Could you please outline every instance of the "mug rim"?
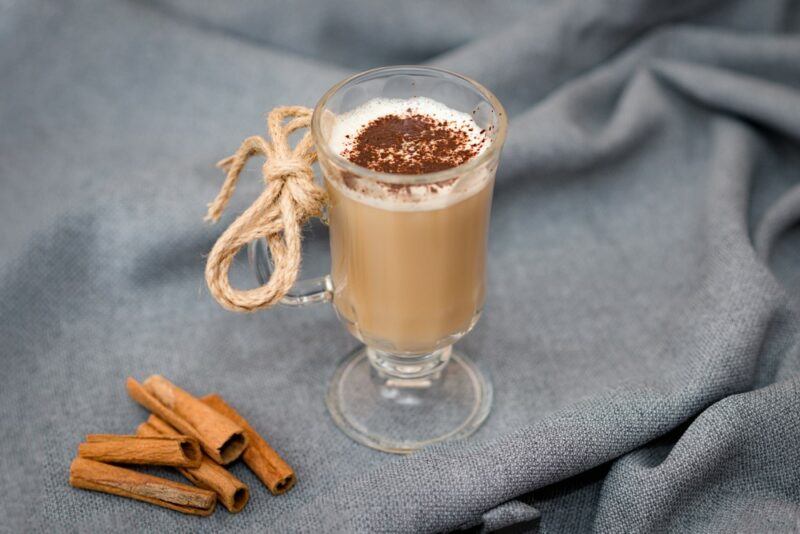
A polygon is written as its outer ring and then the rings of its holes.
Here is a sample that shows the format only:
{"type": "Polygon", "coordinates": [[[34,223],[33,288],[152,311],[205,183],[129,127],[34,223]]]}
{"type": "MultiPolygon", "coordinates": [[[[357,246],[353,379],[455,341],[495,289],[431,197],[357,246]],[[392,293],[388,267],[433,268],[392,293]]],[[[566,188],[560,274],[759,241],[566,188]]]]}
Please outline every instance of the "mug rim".
{"type": "Polygon", "coordinates": [[[353,75],[340,81],[329,89],[320,99],[314,108],[311,120],[311,132],[317,152],[334,161],[339,166],[361,178],[367,178],[381,182],[407,185],[435,183],[452,179],[476,169],[497,155],[504,145],[507,127],[507,116],[504,108],[495,95],[480,83],[464,75],[443,68],[420,65],[395,65],[373,68],[353,75]],[[477,156],[458,166],[435,172],[419,174],[405,174],[380,172],[356,164],[332,150],[323,139],[320,126],[322,111],[330,98],[346,85],[360,78],[373,75],[385,71],[400,70],[402,69],[413,69],[430,71],[461,79],[475,88],[492,107],[498,117],[497,133],[488,148],[477,156]]]}

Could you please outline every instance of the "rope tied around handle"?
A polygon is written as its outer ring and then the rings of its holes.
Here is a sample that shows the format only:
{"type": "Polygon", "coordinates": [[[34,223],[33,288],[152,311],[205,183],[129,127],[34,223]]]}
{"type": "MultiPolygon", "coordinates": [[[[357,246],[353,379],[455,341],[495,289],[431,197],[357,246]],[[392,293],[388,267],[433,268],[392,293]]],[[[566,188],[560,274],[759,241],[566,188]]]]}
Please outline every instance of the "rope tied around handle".
{"type": "Polygon", "coordinates": [[[327,202],[327,194],[314,180],[312,165],[317,157],[310,131],[306,132],[294,148],[290,147],[288,137],[293,131],[310,127],[312,110],[299,106],[276,107],[268,114],[267,125],[271,143],[260,136],[252,136],[246,139],[233,155],[218,162],[217,166],[228,173],[216,198],[209,205],[205,220],[217,222],[234,192],[240,174],[249,159],[257,155],[265,156],[262,172],[265,188],[259,196],[220,236],[210,252],[205,269],[206,282],[213,297],[225,308],[232,311],[251,312],[267,308],[279,302],[295,283],[301,266],[301,226],[312,217],[320,217],[327,202]],[[265,237],[275,266],[268,283],[253,289],[241,290],[231,287],[228,273],[234,258],[244,245],[265,237]]]}

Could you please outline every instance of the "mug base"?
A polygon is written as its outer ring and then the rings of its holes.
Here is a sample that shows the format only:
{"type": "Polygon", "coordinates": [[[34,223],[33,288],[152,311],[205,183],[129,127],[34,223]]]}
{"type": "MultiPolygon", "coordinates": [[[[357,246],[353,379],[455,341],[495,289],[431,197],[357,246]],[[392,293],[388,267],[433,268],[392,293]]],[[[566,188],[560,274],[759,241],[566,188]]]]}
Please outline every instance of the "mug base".
{"type": "Polygon", "coordinates": [[[326,404],[335,423],[344,433],[357,442],[380,451],[398,454],[407,454],[430,444],[463,438],[475,432],[488,416],[492,402],[492,387],[490,382],[472,361],[461,352],[453,350],[445,367],[431,376],[402,379],[386,375],[371,363],[366,346],[362,346],[347,356],[338,366],[331,381],[326,398],[326,404]]]}

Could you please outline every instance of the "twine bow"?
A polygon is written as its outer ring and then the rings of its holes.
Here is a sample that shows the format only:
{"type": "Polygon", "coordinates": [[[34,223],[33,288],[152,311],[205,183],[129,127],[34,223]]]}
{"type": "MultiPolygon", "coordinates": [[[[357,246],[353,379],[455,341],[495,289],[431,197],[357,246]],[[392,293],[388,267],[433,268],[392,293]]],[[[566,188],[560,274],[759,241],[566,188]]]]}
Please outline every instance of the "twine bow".
{"type": "Polygon", "coordinates": [[[327,200],[326,192],[315,183],[311,166],[317,158],[310,132],[306,133],[293,149],[289,146],[288,135],[297,130],[309,127],[312,111],[304,106],[277,107],[269,113],[267,122],[271,143],[259,136],[248,137],[233,155],[216,164],[227,172],[227,177],[215,200],[209,204],[205,220],[217,222],[234,191],[238,178],[248,159],[260,154],[267,159],[261,168],[266,188],[251,206],[244,211],[225,231],[215,243],[208,258],[205,271],[207,285],[214,298],[225,308],[232,311],[252,312],[269,307],[280,301],[296,281],[301,263],[301,226],[312,217],[319,217],[327,200]],[[266,238],[275,268],[268,282],[257,288],[246,290],[235,289],[230,284],[228,273],[234,257],[244,245],[261,238],[266,238]]]}

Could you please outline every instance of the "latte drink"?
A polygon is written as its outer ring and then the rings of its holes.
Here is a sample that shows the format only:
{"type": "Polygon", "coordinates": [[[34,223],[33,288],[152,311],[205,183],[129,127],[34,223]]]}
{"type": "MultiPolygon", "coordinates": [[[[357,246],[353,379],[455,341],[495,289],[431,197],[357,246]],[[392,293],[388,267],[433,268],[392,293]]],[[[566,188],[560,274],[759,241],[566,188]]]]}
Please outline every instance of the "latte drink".
{"type": "Polygon", "coordinates": [[[466,333],[476,322],[484,302],[485,286],[486,245],[496,160],[482,165],[476,160],[491,142],[491,132],[481,129],[470,114],[451,109],[432,99],[415,97],[410,99],[374,99],[349,112],[336,116],[329,123],[329,147],[348,161],[369,170],[398,176],[395,181],[383,174],[383,180],[365,177],[323,161],[330,200],[329,215],[331,236],[333,304],[354,335],[370,346],[398,354],[420,354],[446,347],[466,333]],[[430,181],[430,173],[444,177],[439,181],[430,181]]]}

